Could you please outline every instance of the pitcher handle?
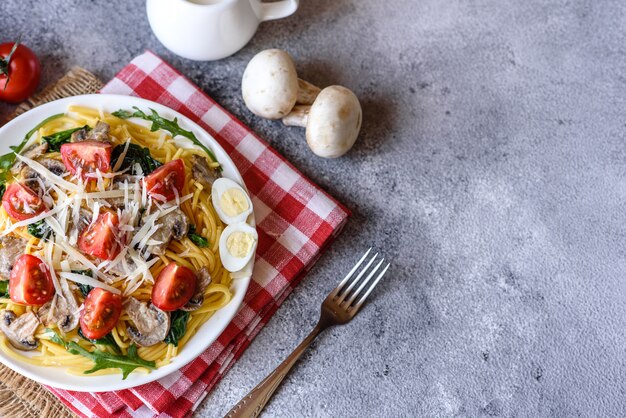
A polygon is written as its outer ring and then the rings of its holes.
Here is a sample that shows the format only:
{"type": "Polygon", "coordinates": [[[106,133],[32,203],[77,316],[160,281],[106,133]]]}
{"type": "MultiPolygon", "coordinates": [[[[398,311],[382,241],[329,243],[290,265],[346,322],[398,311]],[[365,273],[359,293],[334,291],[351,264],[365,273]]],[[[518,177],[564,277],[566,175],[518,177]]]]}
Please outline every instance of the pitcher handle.
{"type": "Polygon", "coordinates": [[[299,0],[285,0],[281,1],[269,3],[258,2],[259,20],[264,21],[279,19],[289,16],[294,13],[297,9],[299,5],[299,0]]]}

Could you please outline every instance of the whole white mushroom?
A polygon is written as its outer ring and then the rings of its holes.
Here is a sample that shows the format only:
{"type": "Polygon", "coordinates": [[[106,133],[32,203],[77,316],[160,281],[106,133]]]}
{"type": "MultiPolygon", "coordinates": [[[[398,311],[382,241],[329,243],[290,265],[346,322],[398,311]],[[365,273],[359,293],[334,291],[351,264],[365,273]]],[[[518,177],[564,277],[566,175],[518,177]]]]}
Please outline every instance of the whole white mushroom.
{"type": "Polygon", "coordinates": [[[278,49],[269,49],[260,52],[251,59],[244,72],[242,80],[242,93],[245,104],[256,115],[269,119],[280,119],[290,113],[296,103],[307,104],[312,104],[321,89],[311,84],[298,78],[294,63],[290,55],[285,51],[278,49]]]}
{"type": "Polygon", "coordinates": [[[290,126],[300,126],[306,128],[306,137],[308,145],[316,155],[326,158],[336,158],[346,153],[354,144],[360,131],[362,120],[362,110],[358,99],[352,91],[344,87],[335,85],[327,87],[321,91],[311,106],[296,105],[291,113],[282,119],[284,124],[290,126]]]}

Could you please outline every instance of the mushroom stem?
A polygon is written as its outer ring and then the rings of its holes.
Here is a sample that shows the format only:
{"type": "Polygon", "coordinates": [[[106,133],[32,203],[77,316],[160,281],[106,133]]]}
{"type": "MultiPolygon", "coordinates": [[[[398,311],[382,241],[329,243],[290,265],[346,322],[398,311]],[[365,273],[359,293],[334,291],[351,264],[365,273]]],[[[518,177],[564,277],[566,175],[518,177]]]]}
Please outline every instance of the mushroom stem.
{"type": "Polygon", "coordinates": [[[284,125],[289,126],[297,126],[306,128],[308,121],[309,114],[311,107],[310,105],[296,105],[289,114],[282,119],[284,125]]]}
{"type": "Polygon", "coordinates": [[[320,88],[302,79],[298,78],[298,89],[296,103],[304,105],[310,105],[314,102],[321,90],[320,88]]]}

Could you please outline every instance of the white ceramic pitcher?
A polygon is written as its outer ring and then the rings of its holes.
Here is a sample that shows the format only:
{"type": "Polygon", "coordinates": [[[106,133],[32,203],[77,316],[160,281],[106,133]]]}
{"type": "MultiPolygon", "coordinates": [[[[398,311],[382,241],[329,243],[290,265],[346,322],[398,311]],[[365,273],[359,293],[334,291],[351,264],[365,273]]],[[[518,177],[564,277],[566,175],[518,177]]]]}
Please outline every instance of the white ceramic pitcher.
{"type": "Polygon", "coordinates": [[[296,11],[300,0],[286,0],[269,3],[264,3],[259,0],[147,0],[147,13],[149,22],[155,35],[164,46],[176,54],[188,59],[205,61],[221,59],[233,54],[245,46],[255,33],[260,22],[287,17],[296,11]]]}

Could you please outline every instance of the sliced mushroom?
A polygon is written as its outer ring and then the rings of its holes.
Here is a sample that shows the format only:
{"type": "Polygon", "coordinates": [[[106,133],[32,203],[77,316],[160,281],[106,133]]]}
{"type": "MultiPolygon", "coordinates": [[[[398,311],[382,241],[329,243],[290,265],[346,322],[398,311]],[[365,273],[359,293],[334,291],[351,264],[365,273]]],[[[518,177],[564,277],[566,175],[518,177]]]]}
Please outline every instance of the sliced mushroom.
{"type": "Polygon", "coordinates": [[[77,131],[72,134],[71,138],[72,142],[93,141],[104,142],[109,143],[111,142],[109,134],[110,129],[110,125],[102,121],[98,121],[95,127],[90,130],[86,129],[82,129],[77,131]]]}
{"type": "Polygon", "coordinates": [[[83,230],[86,227],[91,223],[93,217],[90,211],[84,208],[81,208],[78,213],[78,218],[76,222],[73,217],[73,213],[69,214],[69,226],[70,236],[74,235],[78,236],[83,230]]]}
{"type": "Polygon", "coordinates": [[[112,181],[114,185],[118,188],[122,188],[121,186],[127,181],[130,187],[142,177],[129,174],[119,174],[114,177],[112,181]]]}
{"type": "MultiPolygon", "coordinates": [[[[149,253],[160,255],[164,254],[167,247],[171,239],[180,240],[186,235],[189,229],[189,221],[186,215],[180,209],[176,209],[157,220],[161,225],[150,239],[158,242],[147,247],[149,253]]],[[[149,216],[148,212],[143,214],[142,223],[149,216]]]]}
{"type": "Polygon", "coordinates": [[[135,261],[132,257],[130,253],[126,252],[122,261],[118,263],[114,266],[109,269],[110,273],[114,274],[121,277],[127,277],[130,273],[135,271],[137,269],[137,265],[135,261]]]}
{"type": "Polygon", "coordinates": [[[44,155],[47,152],[49,145],[47,142],[42,142],[44,143],[34,145],[30,147],[25,151],[24,151],[22,155],[28,158],[33,159],[40,156],[44,155]]]}
{"type": "Polygon", "coordinates": [[[172,232],[172,239],[179,240],[186,236],[189,230],[189,221],[187,217],[182,210],[178,209],[172,212],[173,216],[167,216],[162,225],[166,228],[170,228],[172,232]]]}
{"type": "Polygon", "coordinates": [[[126,311],[133,323],[134,327],[128,326],[127,331],[130,338],[136,343],[141,346],[151,346],[165,339],[170,327],[170,315],[151,304],[149,306],[145,303],[140,302],[133,297],[129,297],[125,304],[126,311]]]}
{"type": "Polygon", "coordinates": [[[192,162],[192,175],[194,179],[205,187],[210,188],[215,180],[221,177],[219,170],[209,167],[207,159],[203,157],[194,154],[191,158],[192,162]]]}
{"type": "Polygon", "coordinates": [[[113,209],[122,209],[124,208],[126,203],[126,199],[123,197],[111,197],[113,198],[109,198],[105,199],[106,203],[113,209]]]}
{"type": "Polygon", "coordinates": [[[5,236],[0,238],[0,278],[4,280],[9,280],[12,268],[17,258],[23,254],[26,247],[27,241],[24,239],[11,236],[5,236]]]}
{"type": "Polygon", "coordinates": [[[65,166],[62,161],[56,159],[50,158],[42,158],[37,161],[54,174],[58,176],[61,176],[67,171],[65,166]]]}
{"type": "Polygon", "coordinates": [[[362,119],[362,110],[358,99],[353,92],[343,86],[329,86],[320,92],[312,106],[296,106],[292,112],[283,119],[284,125],[306,127],[306,137],[308,145],[316,155],[327,158],[336,158],[346,153],[354,144],[360,131],[362,119]]]}
{"type": "Polygon", "coordinates": [[[102,121],[98,121],[95,127],[89,132],[88,139],[103,142],[110,142],[109,132],[110,130],[110,125],[102,121]]]}
{"type": "MultiPolygon", "coordinates": [[[[42,194],[44,190],[42,189],[51,187],[50,182],[29,166],[25,166],[21,169],[20,174],[25,184],[37,193],[42,194]]],[[[43,158],[36,160],[55,175],[60,176],[66,172],[66,168],[62,161],[50,158],[43,158]]]]}
{"type": "MultiPolygon", "coordinates": [[[[35,144],[20,154],[26,157],[32,159],[34,159],[45,154],[48,149],[48,142],[44,142],[40,144],[35,144]]],[[[14,176],[19,174],[22,169],[25,165],[22,161],[17,161],[13,166],[10,171],[14,176]]]]}
{"type": "Polygon", "coordinates": [[[212,279],[208,270],[205,266],[196,273],[196,291],[192,298],[180,309],[186,311],[192,311],[196,310],[200,308],[204,301],[204,293],[209,285],[211,284],[212,279]]]}
{"type": "Polygon", "coordinates": [[[37,348],[38,342],[34,335],[39,325],[39,321],[36,315],[31,312],[27,312],[18,317],[17,317],[13,311],[7,310],[2,310],[0,313],[0,329],[9,340],[14,347],[23,350],[33,350],[37,348]]]}
{"type": "Polygon", "coordinates": [[[85,128],[79,130],[72,133],[71,138],[71,142],[82,142],[88,140],[87,137],[89,130],[85,128]]]}
{"type": "MultiPolygon", "coordinates": [[[[114,188],[119,190],[124,188],[126,182],[128,186],[129,193],[135,193],[132,191],[137,183],[141,186],[141,181],[142,177],[129,174],[121,174],[114,177],[112,181],[114,188]]],[[[126,199],[123,197],[115,197],[111,198],[106,198],[105,200],[111,208],[116,209],[121,209],[125,208],[126,203],[126,199]]]]}
{"type": "Polygon", "coordinates": [[[298,78],[294,63],[291,57],[287,52],[277,49],[269,49],[260,52],[251,59],[244,72],[242,80],[242,93],[245,104],[256,115],[270,119],[279,119],[286,116],[292,109],[296,103],[311,104],[320,91],[318,87],[298,78]]]}
{"type": "Polygon", "coordinates": [[[40,320],[46,327],[52,324],[56,324],[60,330],[66,333],[71,331],[77,327],[79,322],[78,307],[75,297],[66,280],[62,278],[59,281],[61,286],[62,294],[56,293],[51,301],[40,307],[37,313],[40,320]]]}

